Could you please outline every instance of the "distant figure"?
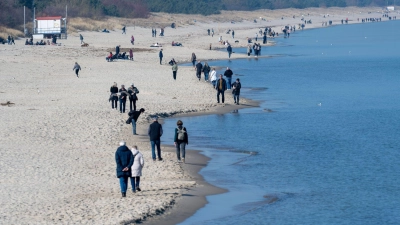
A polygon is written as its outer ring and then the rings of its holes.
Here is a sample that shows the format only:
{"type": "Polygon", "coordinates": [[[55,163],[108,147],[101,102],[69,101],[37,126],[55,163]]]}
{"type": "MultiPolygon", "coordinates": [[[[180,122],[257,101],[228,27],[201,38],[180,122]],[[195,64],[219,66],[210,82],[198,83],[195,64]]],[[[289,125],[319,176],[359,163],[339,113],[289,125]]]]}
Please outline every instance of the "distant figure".
{"type": "Polygon", "coordinates": [[[247,54],[249,57],[252,52],[252,46],[249,44],[247,48],[247,54]]]}
{"type": "Polygon", "coordinates": [[[209,37],[210,35],[210,29],[207,29],[208,35],[209,37]]]}
{"type": "Polygon", "coordinates": [[[131,44],[134,45],[134,39],[135,41],[133,34],[131,37],[131,44]]]}
{"type": "Polygon", "coordinates": [[[213,86],[213,88],[215,88],[217,77],[216,73],[215,68],[213,68],[211,73],[210,80],[213,86]]]}
{"type": "Polygon", "coordinates": [[[120,141],[120,146],[117,150],[115,154],[116,166],[117,164],[116,169],[117,177],[119,178],[122,197],[126,197],[126,193],[128,186],[128,180],[130,176],[131,178],[131,168],[133,164],[134,160],[133,154],[132,153],[126,145],[125,141],[120,141]]]}
{"type": "Polygon", "coordinates": [[[211,69],[207,62],[205,62],[205,63],[202,70],[203,70],[205,82],[207,82],[209,77],[209,73],[211,69]]]}
{"type": "Polygon", "coordinates": [[[263,44],[266,44],[267,42],[267,37],[265,33],[264,32],[263,40],[263,44]]]}
{"type": "Polygon", "coordinates": [[[163,49],[162,48],[159,52],[160,64],[161,65],[162,65],[163,51],[162,53],[163,49]]]}
{"type": "Polygon", "coordinates": [[[191,61],[193,65],[193,67],[195,67],[195,63],[197,59],[196,55],[194,54],[196,53],[192,53],[191,60],[191,61]]]}
{"type": "Polygon", "coordinates": [[[126,28],[125,25],[122,29],[122,34],[126,34],[126,28]]]}
{"type": "Polygon", "coordinates": [[[133,153],[134,160],[133,164],[131,168],[131,182],[132,190],[133,192],[140,191],[141,191],[140,186],[140,178],[142,175],[142,169],[144,166],[144,162],[143,155],[137,150],[137,146],[133,146],[132,151],[132,155],[133,153]]]}
{"type": "Polygon", "coordinates": [[[120,109],[120,113],[125,113],[126,100],[128,95],[127,89],[126,91],[124,84],[123,86],[122,84],[121,87],[119,90],[120,96],[119,95],[120,109]]]}
{"type": "Polygon", "coordinates": [[[229,43],[227,48],[228,54],[229,59],[230,58],[232,53],[232,48],[230,44],[229,43]]]}
{"type": "Polygon", "coordinates": [[[211,33],[212,37],[213,37],[214,33],[213,27],[211,33]]]}
{"type": "Polygon", "coordinates": [[[80,40],[82,45],[84,43],[83,40],[84,39],[82,35],[80,33],[80,40]]]}
{"type": "Polygon", "coordinates": [[[234,38],[235,33],[233,29],[232,31],[232,37],[234,40],[234,38]]]}
{"type": "Polygon", "coordinates": [[[76,75],[79,79],[79,75],[78,74],[81,69],[80,65],[76,62],[75,63],[73,70],[75,70],[76,75]]]}
{"type": "Polygon", "coordinates": [[[227,79],[227,89],[230,90],[231,88],[231,81],[233,73],[231,69],[228,67],[227,66],[226,72],[225,70],[224,75],[227,79]]]}
{"type": "Polygon", "coordinates": [[[131,118],[132,128],[133,135],[138,135],[136,131],[136,123],[141,113],[145,112],[145,110],[146,109],[142,108],[138,111],[134,110],[134,111],[131,110],[128,114],[130,120],[131,118]]]}
{"type": "Polygon", "coordinates": [[[128,92],[130,104],[130,111],[136,111],[136,102],[138,99],[137,94],[139,94],[139,90],[135,87],[133,83],[132,83],[130,87],[128,88],[128,92]]]}
{"type": "Polygon", "coordinates": [[[116,55],[118,58],[118,56],[120,52],[120,45],[117,45],[116,48],[116,55]]]}
{"type": "Polygon", "coordinates": [[[129,51],[129,56],[131,61],[133,61],[133,51],[131,48],[129,51]]]}
{"type": "Polygon", "coordinates": [[[172,68],[173,75],[173,79],[176,80],[176,78],[178,67],[177,63],[175,61],[171,62],[173,63],[172,68]]]}
{"type": "Polygon", "coordinates": [[[233,89],[232,93],[234,98],[234,103],[238,105],[239,105],[239,98],[241,86],[240,79],[238,78],[235,80],[237,81],[232,84],[233,89]]]}
{"type": "Polygon", "coordinates": [[[255,41],[259,40],[258,39],[258,33],[256,33],[255,36],[255,41]]]}
{"type": "Polygon", "coordinates": [[[185,163],[185,146],[188,145],[188,136],[187,131],[185,127],[183,127],[183,122],[180,120],[178,120],[177,123],[177,128],[175,128],[174,143],[174,144],[176,147],[176,152],[178,163],[179,161],[180,163],[182,158],[182,162],[185,163]],[[182,156],[181,158],[181,154],[182,152],[182,156]]]}
{"type": "Polygon", "coordinates": [[[11,45],[14,44],[15,46],[14,38],[15,37],[11,36],[11,45]]]}
{"type": "Polygon", "coordinates": [[[111,62],[113,59],[113,55],[111,51],[108,56],[107,58],[106,56],[106,60],[109,62],[111,62]]]}
{"type": "Polygon", "coordinates": [[[202,66],[201,61],[198,61],[197,65],[196,63],[196,75],[200,82],[201,77],[201,73],[203,68],[203,64],[202,66]]]}
{"type": "Polygon", "coordinates": [[[117,108],[118,94],[118,90],[117,83],[114,82],[113,86],[110,89],[110,94],[111,92],[110,99],[112,107],[112,109],[117,109],[118,107],[117,108]]]}
{"type": "Polygon", "coordinates": [[[220,74],[215,87],[217,91],[217,102],[220,103],[220,99],[219,97],[221,93],[222,96],[222,103],[224,103],[224,92],[226,89],[226,82],[224,78],[223,80],[222,74],[220,74]]]}
{"type": "Polygon", "coordinates": [[[148,129],[148,134],[150,138],[150,140],[152,151],[152,157],[153,161],[156,161],[155,147],[157,147],[157,156],[159,161],[162,161],[161,155],[160,142],[160,137],[162,136],[163,132],[162,125],[158,123],[158,117],[156,116],[154,117],[153,118],[153,123],[151,124],[150,125],[148,129]]]}

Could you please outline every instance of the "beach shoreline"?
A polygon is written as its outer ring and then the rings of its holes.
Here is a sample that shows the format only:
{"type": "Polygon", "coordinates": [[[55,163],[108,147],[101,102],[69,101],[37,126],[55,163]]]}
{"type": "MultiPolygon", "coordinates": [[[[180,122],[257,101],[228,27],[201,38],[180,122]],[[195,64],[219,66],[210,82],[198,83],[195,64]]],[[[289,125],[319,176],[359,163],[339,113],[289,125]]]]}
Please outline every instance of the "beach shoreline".
{"type": "MultiPolygon", "coordinates": [[[[242,97],[242,105],[233,105],[233,100],[227,95],[226,104],[217,104],[212,86],[196,79],[192,67],[179,67],[177,82],[173,80],[171,69],[167,62],[173,57],[178,63],[189,62],[191,53],[195,51],[199,60],[227,60],[227,52],[206,49],[211,42],[218,46],[218,35],[231,42],[234,48],[247,46],[242,42],[257,32],[259,27],[271,26],[276,28],[289,23],[294,25],[295,19],[280,20],[282,11],[276,11],[273,19],[256,24],[246,21],[234,23],[213,21],[218,17],[207,17],[211,23],[197,22],[192,25],[179,25],[177,30],[166,29],[165,37],[149,38],[149,27],[127,27],[127,35],[123,35],[118,31],[107,33],[81,31],[89,47],[85,48],[80,47],[79,34],[71,34],[67,40],[58,40],[62,46],[23,46],[24,40],[17,40],[15,45],[5,45],[0,47],[1,78],[0,103],[9,101],[13,104],[0,107],[4,119],[0,125],[1,149],[0,202],[3,206],[0,221],[4,223],[41,223],[62,224],[75,223],[98,224],[135,223],[139,220],[152,225],[160,218],[173,224],[188,217],[206,204],[205,196],[224,191],[207,183],[197,172],[210,160],[196,152],[189,151],[188,166],[177,163],[173,147],[162,144],[164,162],[151,162],[150,145],[146,133],[150,117],[157,114],[162,118],[226,113],[244,107],[258,107],[259,103],[242,97]],[[114,154],[120,140],[126,140],[129,147],[136,144],[145,157],[145,166],[142,179],[142,192],[133,194],[129,192],[124,200],[121,196],[115,172],[114,154]],[[133,136],[130,125],[125,124],[127,114],[111,108],[108,99],[110,86],[115,82],[128,86],[133,82],[139,89],[137,108],[145,108],[146,112],[138,119],[139,136],[133,136]],[[109,63],[104,60],[108,49],[120,44],[125,48],[140,47],[149,51],[134,52],[134,61],[119,60],[109,63]],[[163,65],[159,65],[158,51],[148,47],[155,42],[163,43],[164,54],[163,65]],[[240,43],[236,44],[224,30],[233,28],[240,43]],[[219,32],[213,37],[206,35],[206,27],[218,27],[219,32]],[[75,61],[83,67],[78,79],[72,70],[75,61]],[[174,47],[168,44],[175,40],[184,43],[184,47],[174,47]],[[129,45],[130,34],[135,35],[135,45],[129,45]],[[189,195],[196,195],[198,204],[193,204],[189,195]],[[28,180],[20,178],[28,176],[28,180]],[[179,220],[167,219],[175,217],[179,220]]],[[[307,28],[318,28],[325,19],[319,15],[309,16],[314,24],[307,28]]],[[[366,9],[362,8],[364,17],[377,17],[380,13],[368,14],[366,9]]],[[[243,54],[233,54],[231,60],[245,58],[243,54]]],[[[336,9],[319,9],[333,15],[336,9]]],[[[296,15],[308,10],[296,10],[296,15]]],[[[294,10],[289,8],[288,15],[293,14],[294,10]]],[[[162,19],[166,14],[155,14],[162,19]]],[[[345,15],[346,9],[339,9],[345,15]]],[[[240,11],[233,13],[242,16],[240,11]]],[[[185,17],[180,14],[173,17],[185,17]]],[[[195,17],[191,14],[187,19],[195,17]]]]}

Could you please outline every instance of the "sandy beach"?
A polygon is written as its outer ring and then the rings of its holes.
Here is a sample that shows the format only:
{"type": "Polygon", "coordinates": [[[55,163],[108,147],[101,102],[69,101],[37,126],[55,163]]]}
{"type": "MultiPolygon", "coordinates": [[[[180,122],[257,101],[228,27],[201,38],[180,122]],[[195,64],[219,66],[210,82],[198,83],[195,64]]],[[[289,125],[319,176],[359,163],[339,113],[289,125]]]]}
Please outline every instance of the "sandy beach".
{"type": "MultiPolygon", "coordinates": [[[[258,103],[244,98],[239,106],[233,105],[233,98],[227,93],[225,104],[217,104],[216,93],[211,84],[198,80],[192,67],[179,66],[176,82],[172,77],[172,70],[168,62],[172,57],[179,63],[189,62],[192,52],[196,53],[197,59],[202,61],[227,59],[228,53],[217,49],[226,47],[218,43],[219,35],[231,43],[234,48],[247,46],[246,37],[253,37],[260,28],[271,27],[278,33],[284,25],[299,25],[302,14],[306,20],[313,20],[305,28],[325,28],[322,23],[332,20],[334,25],[341,25],[340,20],[348,18],[350,23],[361,23],[361,18],[380,18],[384,21],[381,8],[326,8],[274,10],[262,10],[251,12],[225,12],[214,16],[154,14],[147,20],[130,20],[126,35],[116,28],[108,33],[83,31],[69,34],[68,39],[60,39],[61,46],[24,46],[25,39],[16,40],[16,45],[0,45],[0,103],[14,103],[0,107],[1,119],[0,125],[1,151],[0,166],[0,224],[132,224],[142,221],[149,224],[175,224],[187,218],[206,203],[204,196],[225,191],[206,183],[197,173],[209,160],[194,150],[187,153],[187,164],[177,163],[173,146],[173,136],[162,148],[163,162],[151,161],[151,151],[147,130],[151,116],[158,115],[160,119],[177,115],[194,115],[210,113],[225,113],[241,107],[256,107],[258,103]],[[120,140],[126,140],[128,146],[137,145],[144,156],[145,162],[141,184],[142,191],[136,193],[128,192],[126,198],[121,198],[119,184],[115,171],[116,166],[114,156],[120,140]],[[137,106],[147,110],[138,119],[138,136],[133,136],[131,126],[125,123],[128,115],[112,109],[109,101],[110,87],[114,83],[128,87],[132,82],[139,90],[137,106]],[[106,62],[105,58],[110,50],[115,53],[115,45],[121,45],[122,52],[133,48],[134,61],[124,60],[106,62]],[[164,37],[151,38],[151,26],[166,25],[164,37]],[[160,49],[149,47],[155,43],[161,43],[164,55],[163,65],[159,64],[158,53],[160,49]],[[82,68],[78,79],[73,70],[76,61],[82,68]],[[80,47],[79,34],[82,34],[89,47],[80,47]],[[229,29],[235,30],[235,39],[224,32],[229,29]],[[207,36],[207,29],[215,29],[215,37],[207,36]],[[170,46],[172,41],[183,43],[183,47],[170,46]],[[187,201],[189,194],[197,196],[196,200],[187,201]],[[173,21],[178,25],[176,29],[168,27],[173,21]],[[130,44],[131,35],[135,36],[135,45],[130,44]]],[[[244,58],[248,55],[232,54],[232,59],[244,58]]]]}

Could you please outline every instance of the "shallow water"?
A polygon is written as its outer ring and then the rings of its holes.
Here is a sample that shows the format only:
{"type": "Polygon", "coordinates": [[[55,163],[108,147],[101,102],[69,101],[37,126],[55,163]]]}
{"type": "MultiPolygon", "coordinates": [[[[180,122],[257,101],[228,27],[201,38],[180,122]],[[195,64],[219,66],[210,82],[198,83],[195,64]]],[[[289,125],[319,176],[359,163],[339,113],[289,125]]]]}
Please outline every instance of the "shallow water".
{"type": "MultiPolygon", "coordinates": [[[[204,150],[204,154],[212,158],[209,165],[200,172],[208,182],[227,189],[228,193],[207,197],[209,203],[181,224],[386,224],[400,224],[400,163],[399,140],[400,52],[400,21],[337,26],[293,33],[289,39],[276,39],[279,45],[262,49],[262,55],[273,55],[277,57],[209,62],[210,65],[231,67],[236,77],[241,77],[243,97],[262,101],[260,108],[242,109],[238,113],[167,119],[164,125],[163,143],[172,143],[174,126],[177,119],[182,119],[190,135],[190,148],[204,150]],[[256,155],[239,152],[257,151],[256,155]]],[[[233,49],[238,54],[246,49],[233,49]]]]}

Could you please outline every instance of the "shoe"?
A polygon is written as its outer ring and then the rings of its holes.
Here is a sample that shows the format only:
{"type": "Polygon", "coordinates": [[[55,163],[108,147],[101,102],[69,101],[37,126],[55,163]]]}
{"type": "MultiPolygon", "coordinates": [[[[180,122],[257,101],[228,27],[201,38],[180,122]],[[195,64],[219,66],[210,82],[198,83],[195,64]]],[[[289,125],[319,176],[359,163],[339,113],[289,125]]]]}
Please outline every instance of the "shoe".
{"type": "Polygon", "coordinates": [[[132,191],[133,193],[137,193],[136,192],[133,188],[132,191]]]}
{"type": "Polygon", "coordinates": [[[163,159],[162,158],[158,158],[158,161],[162,161],[163,159]]]}
{"type": "Polygon", "coordinates": [[[185,163],[185,158],[182,158],[182,162],[185,163]]]}
{"type": "Polygon", "coordinates": [[[138,186],[136,189],[137,191],[141,191],[141,190],[138,186]]]}
{"type": "Polygon", "coordinates": [[[236,104],[239,105],[239,103],[236,104]]]}
{"type": "Polygon", "coordinates": [[[126,192],[122,192],[122,197],[126,197],[126,192]]]}
{"type": "Polygon", "coordinates": [[[179,163],[182,161],[179,159],[176,161],[179,163]]]}
{"type": "Polygon", "coordinates": [[[236,100],[234,103],[236,104],[236,100]]]}
{"type": "Polygon", "coordinates": [[[139,135],[136,133],[134,134],[132,135],[139,135]]]}
{"type": "Polygon", "coordinates": [[[216,102],[219,103],[221,102],[216,102]]]}

